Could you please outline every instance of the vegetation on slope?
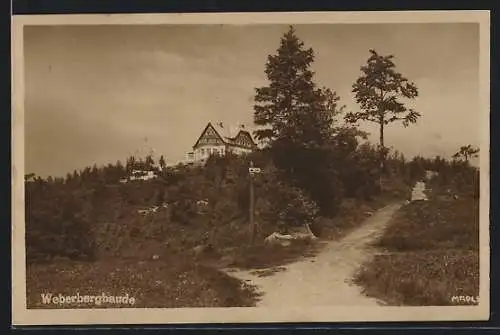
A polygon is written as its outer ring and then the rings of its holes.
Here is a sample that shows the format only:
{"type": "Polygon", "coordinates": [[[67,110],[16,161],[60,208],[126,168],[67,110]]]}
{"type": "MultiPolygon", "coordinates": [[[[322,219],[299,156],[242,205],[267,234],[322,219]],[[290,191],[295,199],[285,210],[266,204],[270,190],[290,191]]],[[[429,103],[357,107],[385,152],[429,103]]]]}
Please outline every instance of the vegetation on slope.
{"type": "Polygon", "coordinates": [[[377,245],[383,252],[358,273],[357,282],[363,286],[367,294],[378,298],[392,305],[450,305],[458,303],[451,298],[460,296],[477,298],[479,291],[479,219],[478,170],[465,163],[461,162],[448,163],[438,159],[433,162],[428,162],[428,167],[440,173],[428,182],[428,201],[415,201],[404,207],[394,216],[387,230],[377,245]]]}
{"type": "Polygon", "coordinates": [[[41,295],[51,294],[55,296],[92,295],[101,295],[118,297],[127,295],[135,300],[131,303],[120,303],[104,302],[98,305],[90,304],[95,308],[164,308],[187,307],[246,307],[253,306],[257,295],[253,288],[215,269],[191,263],[190,259],[167,262],[161,259],[156,260],[148,259],[139,261],[132,259],[121,258],[115,259],[101,260],[97,262],[80,262],[60,260],[49,264],[33,264],[27,268],[27,296],[28,308],[89,308],[89,303],[45,303],[41,295]]]}
{"type": "MultiPolygon", "coordinates": [[[[373,192],[374,199],[344,198],[335,217],[326,217],[305,211],[300,202],[304,192],[280,182],[273,173],[272,165],[265,165],[260,161],[266,173],[255,180],[256,206],[256,217],[259,227],[256,243],[251,246],[248,219],[248,181],[244,167],[250,158],[257,162],[261,153],[248,157],[212,157],[204,168],[180,167],[176,171],[168,170],[158,180],[118,183],[119,177],[106,180],[105,176],[113,166],[85,170],[65,180],[37,180],[26,184],[27,207],[28,295],[29,306],[41,308],[40,290],[54,292],[69,291],[73,288],[107,290],[124,288],[149,307],[159,303],[155,298],[156,281],[160,279],[166,297],[163,306],[179,304],[187,306],[220,306],[230,304],[225,299],[211,300],[215,293],[203,289],[208,277],[224,282],[224,275],[215,275],[211,267],[227,267],[258,268],[284,264],[315,250],[319,245],[300,243],[285,248],[263,244],[264,237],[275,231],[286,232],[309,218],[315,234],[322,238],[335,238],[344,234],[361,223],[370,212],[392,199],[400,198],[408,187],[406,182],[397,184],[387,200],[373,192]],[[140,280],[134,277],[116,278],[121,284],[116,286],[108,279],[108,273],[130,269],[137,273],[139,264],[149,269],[140,280]],[[182,291],[189,297],[199,294],[199,299],[191,301],[187,298],[172,302],[169,298],[182,291]],[[158,206],[156,212],[141,215],[138,210],[158,206]],[[190,278],[185,287],[178,282],[182,272],[190,278]],[[208,199],[207,208],[198,208],[196,201],[208,199]],[[292,201],[299,201],[293,208],[287,205],[292,201]],[[182,261],[186,267],[178,268],[182,261]]],[[[219,287],[221,296],[232,290],[239,304],[249,300],[254,293],[239,289],[239,285],[218,285],[214,283],[213,288],[219,287]]],[[[346,179],[357,183],[360,179],[346,179]]]]}
{"type": "Polygon", "coordinates": [[[416,87],[395,71],[391,56],[381,56],[373,52],[363,72],[367,77],[357,82],[358,98],[364,113],[357,118],[346,115],[336,91],[316,85],[311,67],[315,56],[312,48],[306,48],[292,27],[282,38],[276,54],[268,57],[265,71],[270,85],[256,88],[254,122],[259,128],[256,132],[257,137],[266,147],[248,156],[213,156],[202,167],[180,166],[165,169],[165,158],[159,160],[158,178],[146,181],[120,182],[135,170],[154,169],[154,157],[130,157],[123,163],[89,167],[69,174],[64,178],[43,178],[29,176],[33,181],[26,182],[26,246],[27,250],[29,306],[38,306],[38,291],[52,289],[56,294],[64,290],[83,289],[114,290],[126,286],[148,306],[217,306],[249,303],[249,291],[238,291],[236,283],[206,266],[260,267],[281,264],[314,250],[315,246],[305,243],[286,248],[268,246],[263,243],[265,237],[276,231],[285,233],[308,224],[316,235],[323,238],[337,238],[360,224],[371,212],[389,201],[407,199],[412,183],[423,175],[422,157],[407,161],[403,155],[390,150],[384,145],[382,127],[380,147],[365,142],[367,134],[359,130],[354,122],[358,119],[370,120],[376,115],[382,118],[382,125],[399,120],[406,124],[415,122],[419,114],[405,108],[401,98],[412,99],[417,95],[416,87]],[[248,170],[250,160],[264,171],[255,177],[255,220],[258,224],[256,244],[250,245],[248,215],[249,211],[248,170]],[[132,272],[146,274],[142,280],[126,275],[110,279],[107,273],[132,272]],[[384,83],[386,75],[369,69],[381,62],[392,78],[384,83]],[[389,100],[377,99],[369,95],[379,89],[385,89],[389,100]],[[224,298],[227,292],[242,295],[230,301],[224,298]],[[75,286],[67,284],[75,279],[75,286]]]}

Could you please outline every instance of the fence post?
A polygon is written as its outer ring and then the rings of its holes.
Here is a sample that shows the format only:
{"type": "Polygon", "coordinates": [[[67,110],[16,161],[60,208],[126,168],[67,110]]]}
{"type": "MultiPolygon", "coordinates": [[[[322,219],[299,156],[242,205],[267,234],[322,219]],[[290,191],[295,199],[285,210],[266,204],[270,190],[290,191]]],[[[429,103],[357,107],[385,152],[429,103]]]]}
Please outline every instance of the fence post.
{"type": "MultiPolygon", "coordinates": [[[[254,218],[254,193],[253,176],[253,172],[249,171],[249,220],[251,232],[251,241],[252,245],[255,241],[255,238],[256,230],[254,218]]],[[[253,163],[254,162],[250,161],[250,168],[253,168],[253,163]]]]}

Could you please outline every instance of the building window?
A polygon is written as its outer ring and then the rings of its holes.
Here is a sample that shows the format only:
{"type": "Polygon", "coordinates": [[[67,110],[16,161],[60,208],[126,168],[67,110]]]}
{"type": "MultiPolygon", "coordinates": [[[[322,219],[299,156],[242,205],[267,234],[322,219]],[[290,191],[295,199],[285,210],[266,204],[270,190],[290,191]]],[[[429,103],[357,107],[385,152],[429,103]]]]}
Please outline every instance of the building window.
{"type": "Polygon", "coordinates": [[[204,156],[205,154],[205,149],[201,149],[201,155],[204,156]]]}

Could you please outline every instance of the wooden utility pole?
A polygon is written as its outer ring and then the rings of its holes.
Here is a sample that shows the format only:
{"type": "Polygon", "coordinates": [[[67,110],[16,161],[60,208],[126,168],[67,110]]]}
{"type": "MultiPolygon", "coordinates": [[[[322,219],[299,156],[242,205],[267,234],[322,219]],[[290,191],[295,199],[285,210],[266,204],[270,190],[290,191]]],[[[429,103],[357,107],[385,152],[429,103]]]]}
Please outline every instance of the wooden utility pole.
{"type": "Polygon", "coordinates": [[[253,161],[250,161],[249,176],[249,220],[251,232],[251,243],[253,244],[255,240],[255,236],[256,230],[254,218],[254,193],[253,176],[254,172],[253,171],[253,161]]]}
{"type": "Polygon", "coordinates": [[[251,233],[251,240],[252,244],[254,243],[256,235],[256,224],[254,218],[254,190],[253,179],[255,174],[261,173],[261,169],[259,168],[254,167],[253,161],[250,161],[249,167],[248,172],[249,170],[249,218],[251,233]]]}

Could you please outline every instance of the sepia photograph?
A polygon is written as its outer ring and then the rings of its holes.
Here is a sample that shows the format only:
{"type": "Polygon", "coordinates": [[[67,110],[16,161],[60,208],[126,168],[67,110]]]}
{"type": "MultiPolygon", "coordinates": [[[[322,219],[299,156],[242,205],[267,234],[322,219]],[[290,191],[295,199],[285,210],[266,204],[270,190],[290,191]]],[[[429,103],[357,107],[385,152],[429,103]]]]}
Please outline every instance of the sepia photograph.
{"type": "Polygon", "coordinates": [[[99,15],[13,17],[13,322],[24,324],[344,321],[487,320],[489,310],[489,11],[426,12],[323,13],[99,15]]]}

